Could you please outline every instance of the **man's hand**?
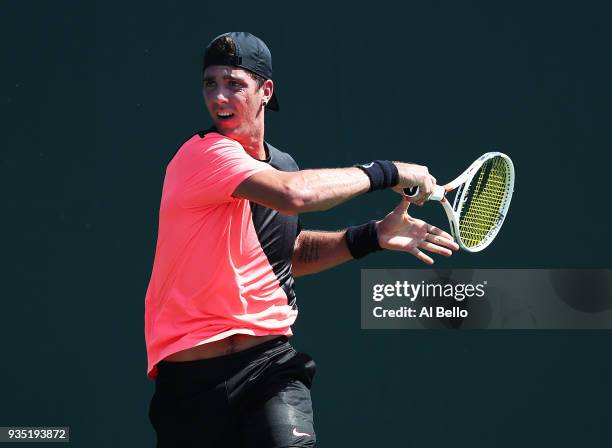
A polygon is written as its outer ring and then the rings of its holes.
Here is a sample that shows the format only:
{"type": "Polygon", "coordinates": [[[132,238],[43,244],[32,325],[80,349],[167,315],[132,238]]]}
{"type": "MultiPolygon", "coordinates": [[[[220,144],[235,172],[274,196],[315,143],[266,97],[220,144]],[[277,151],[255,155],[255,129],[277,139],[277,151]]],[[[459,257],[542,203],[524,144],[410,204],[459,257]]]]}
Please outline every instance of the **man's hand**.
{"type": "Polygon", "coordinates": [[[419,193],[416,197],[410,198],[409,202],[415,203],[418,205],[422,205],[429,197],[433,193],[436,180],[432,175],[430,175],[427,167],[419,165],[400,162],[394,162],[398,170],[400,180],[397,186],[393,188],[393,190],[403,195],[403,188],[419,187],[419,193]]]}
{"type": "Polygon", "coordinates": [[[399,205],[382,220],[377,223],[377,230],[379,245],[385,249],[409,252],[422,261],[428,264],[434,264],[433,259],[424,253],[420,249],[446,256],[449,256],[460,248],[449,234],[423,221],[410,217],[407,212],[410,202],[408,198],[403,197],[399,205]]]}

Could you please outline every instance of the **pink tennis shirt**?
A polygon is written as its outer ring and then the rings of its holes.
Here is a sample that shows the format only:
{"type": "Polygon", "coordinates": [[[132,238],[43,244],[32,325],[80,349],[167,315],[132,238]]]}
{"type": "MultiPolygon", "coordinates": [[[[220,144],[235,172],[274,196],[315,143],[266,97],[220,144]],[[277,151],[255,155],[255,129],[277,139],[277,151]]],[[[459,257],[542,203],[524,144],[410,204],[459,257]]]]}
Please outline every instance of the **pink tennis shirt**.
{"type": "Polygon", "coordinates": [[[274,169],[270,164],[251,158],[239,143],[215,132],[197,134],[184,143],[167,166],[160,205],[158,237],[152,272],[145,299],[145,336],[148,359],[147,375],[154,379],[157,374],[156,364],[173,353],[199,345],[222,339],[234,334],[265,335],[291,335],[291,327],[297,316],[297,308],[289,303],[287,291],[279,283],[279,278],[263,248],[254,225],[253,216],[254,205],[247,200],[233,197],[233,192],[240,183],[257,172],[274,169]]]}

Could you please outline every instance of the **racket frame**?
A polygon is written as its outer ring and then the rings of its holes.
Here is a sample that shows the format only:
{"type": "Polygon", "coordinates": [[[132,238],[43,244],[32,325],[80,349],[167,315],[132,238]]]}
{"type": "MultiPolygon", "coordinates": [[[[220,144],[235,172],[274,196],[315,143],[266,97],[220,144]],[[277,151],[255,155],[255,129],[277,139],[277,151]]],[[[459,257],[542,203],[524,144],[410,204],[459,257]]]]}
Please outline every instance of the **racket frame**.
{"type": "Polygon", "coordinates": [[[442,205],[446,214],[451,227],[451,231],[453,236],[462,249],[471,252],[479,252],[486,248],[493,240],[499,231],[505,219],[511,200],[513,194],[515,177],[514,166],[511,159],[505,154],[500,152],[489,152],[482,155],[476,160],[460,175],[455,180],[443,186],[444,192],[442,196],[438,190],[428,200],[438,200],[442,205]],[[508,165],[509,169],[509,174],[506,180],[507,192],[501,212],[500,217],[493,230],[489,232],[484,240],[475,246],[469,247],[464,244],[461,238],[459,223],[459,219],[465,200],[468,189],[466,186],[470,184],[474,177],[485,162],[493,158],[498,156],[503,158],[508,165]],[[458,188],[455,196],[452,207],[445,195],[458,188]]]}

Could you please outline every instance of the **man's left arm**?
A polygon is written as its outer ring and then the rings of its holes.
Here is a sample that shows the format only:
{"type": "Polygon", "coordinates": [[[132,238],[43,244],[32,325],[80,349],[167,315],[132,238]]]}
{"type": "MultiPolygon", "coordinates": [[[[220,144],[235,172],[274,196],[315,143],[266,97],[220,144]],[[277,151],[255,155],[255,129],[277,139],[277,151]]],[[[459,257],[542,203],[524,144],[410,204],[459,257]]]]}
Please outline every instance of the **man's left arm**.
{"type": "Polygon", "coordinates": [[[407,211],[410,204],[407,198],[403,198],[399,205],[381,221],[377,221],[372,227],[366,225],[356,232],[354,230],[347,240],[347,231],[351,233],[349,229],[333,232],[302,230],[297,238],[292,259],[293,273],[294,277],[316,273],[333,267],[353,259],[353,253],[360,257],[375,250],[386,249],[406,252],[411,254],[426,264],[433,264],[433,259],[424,253],[423,250],[445,256],[449,256],[460,248],[451,235],[421,220],[416,219],[410,216],[407,211]],[[352,244],[352,251],[348,248],[352,244]]]}

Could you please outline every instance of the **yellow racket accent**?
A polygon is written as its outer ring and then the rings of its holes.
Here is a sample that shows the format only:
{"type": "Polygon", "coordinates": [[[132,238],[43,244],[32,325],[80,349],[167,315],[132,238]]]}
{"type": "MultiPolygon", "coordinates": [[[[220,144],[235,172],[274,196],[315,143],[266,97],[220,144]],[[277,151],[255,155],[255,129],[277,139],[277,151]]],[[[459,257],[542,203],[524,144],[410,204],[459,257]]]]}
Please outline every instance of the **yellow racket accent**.
{"type": "Polygon", "coordinates": [[[506,161],[501,157],[494,157],[484,163],[467,187],[464,202],[459,219],[459,235],[465,246],[472,248],[484,242],[488,236],[503,220],[502,212],[510,189],[509,182],[510,169],[506,161]]]}

